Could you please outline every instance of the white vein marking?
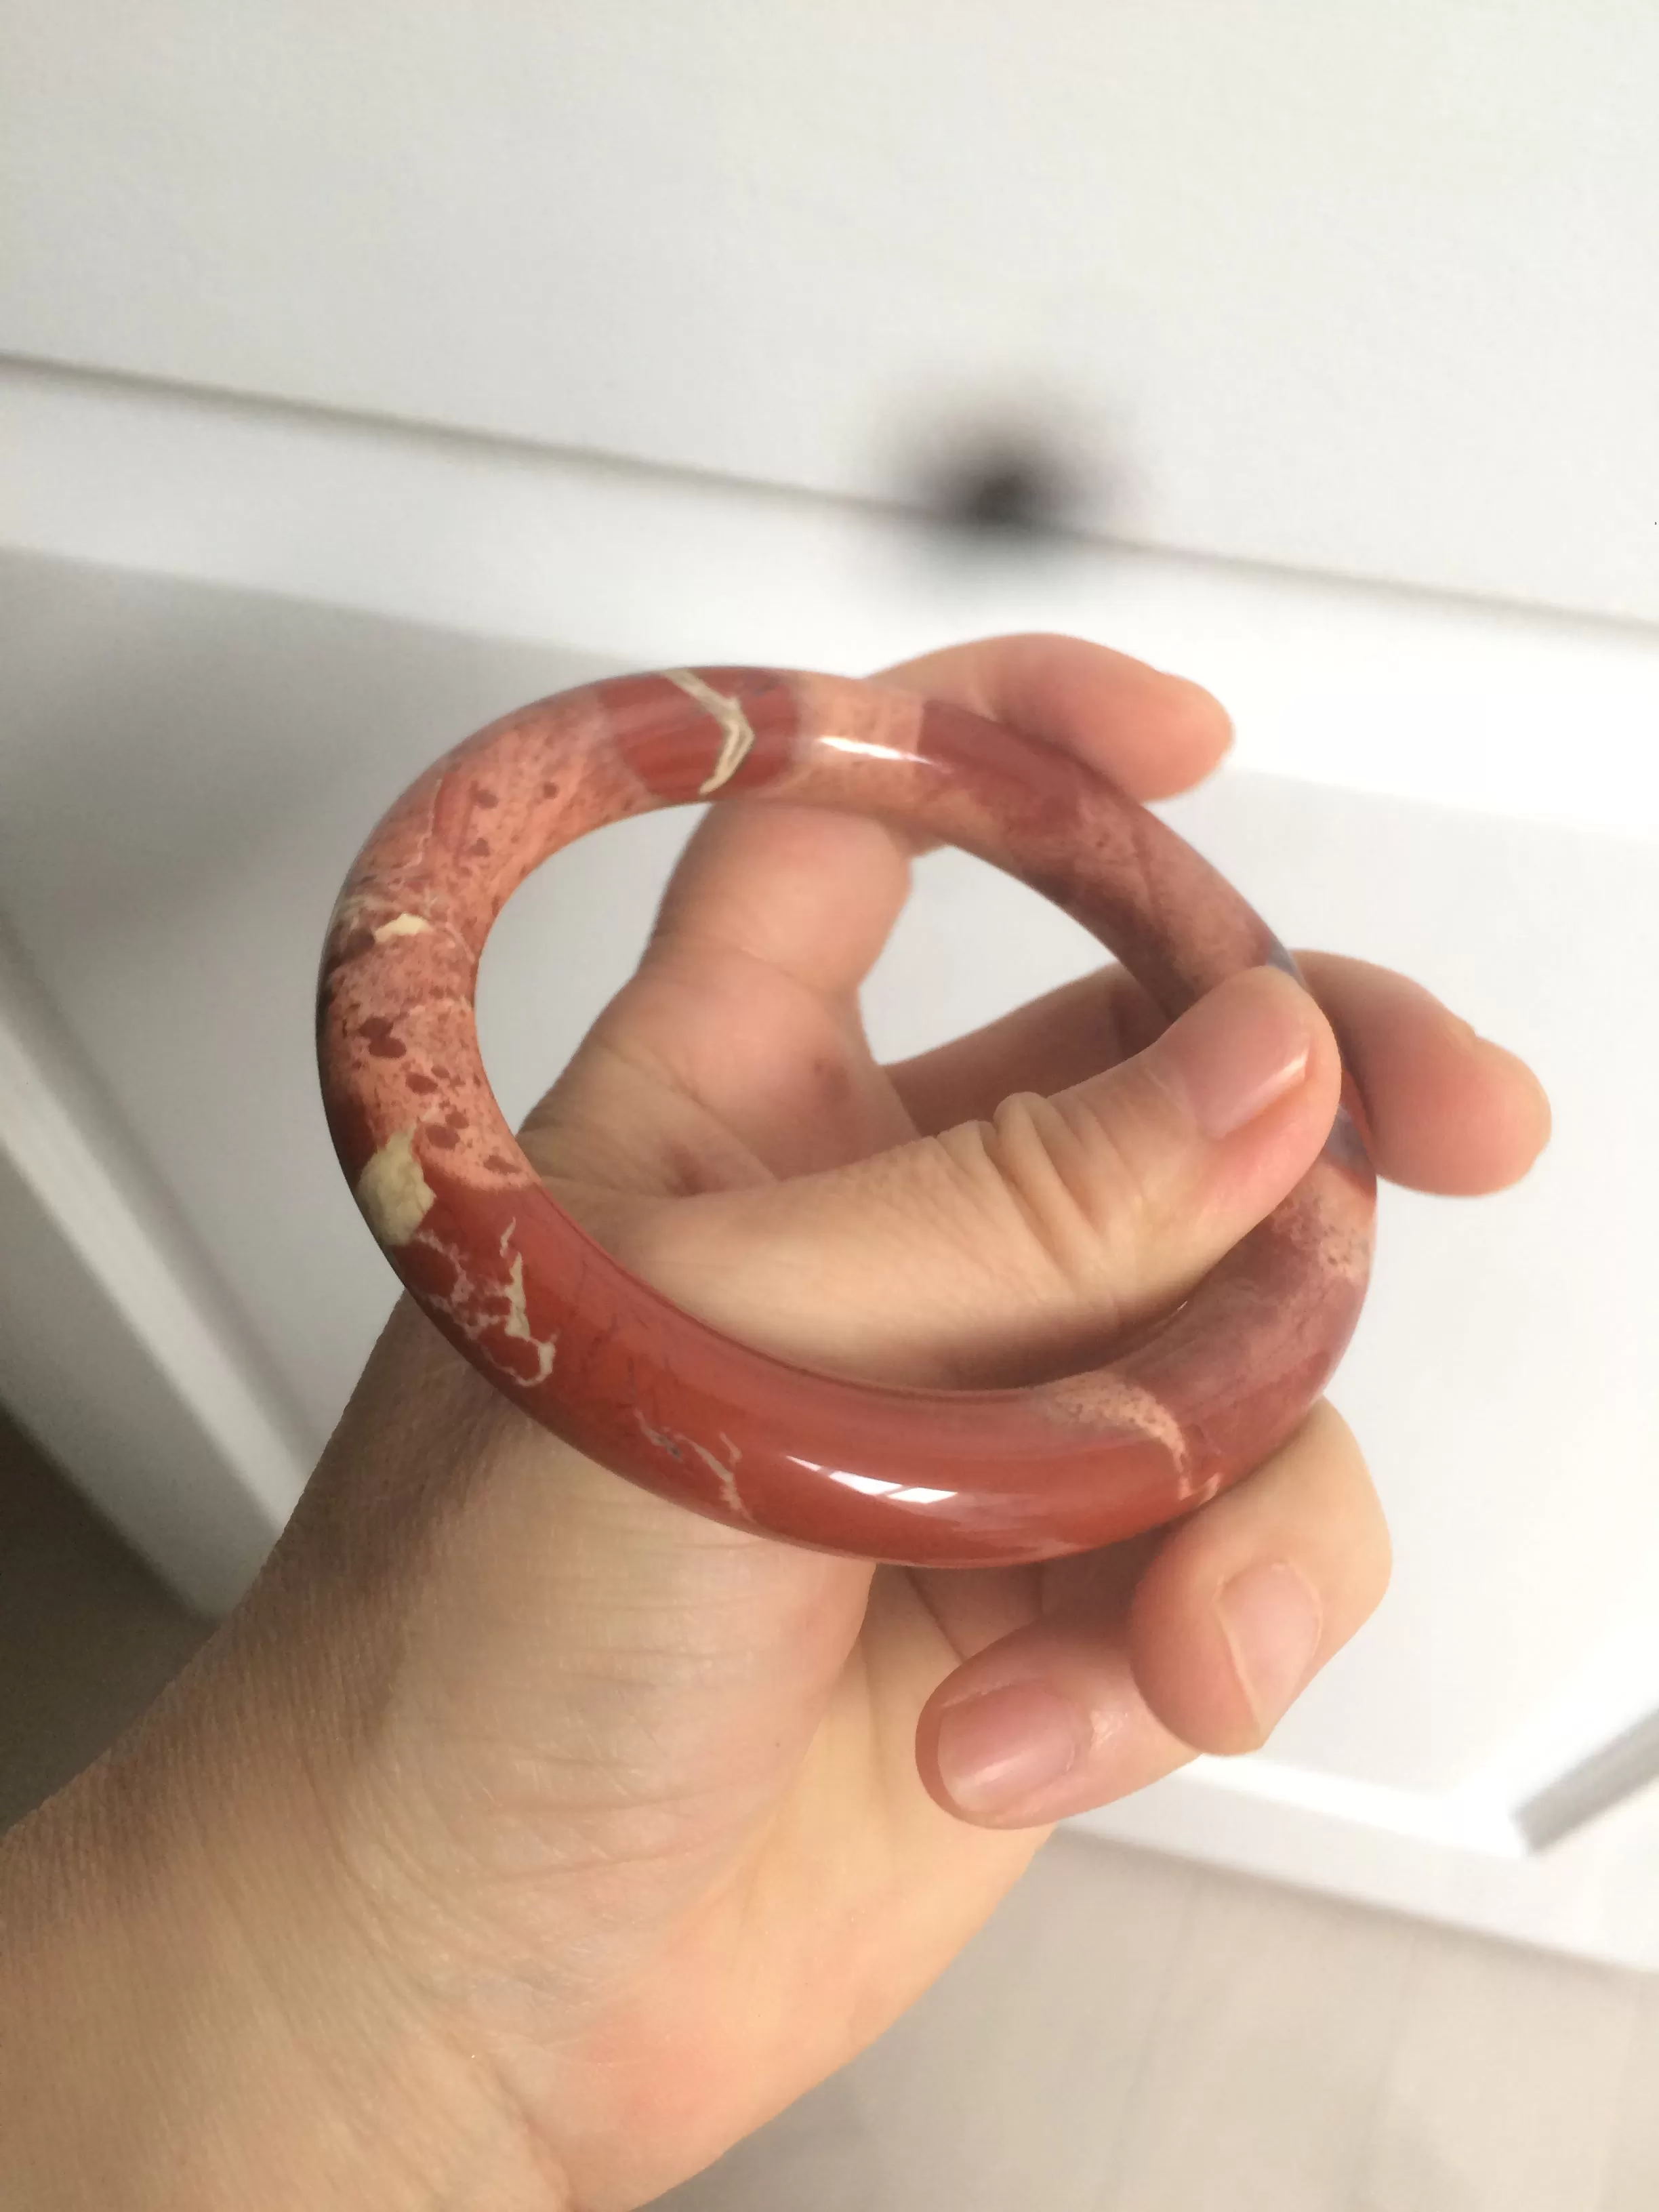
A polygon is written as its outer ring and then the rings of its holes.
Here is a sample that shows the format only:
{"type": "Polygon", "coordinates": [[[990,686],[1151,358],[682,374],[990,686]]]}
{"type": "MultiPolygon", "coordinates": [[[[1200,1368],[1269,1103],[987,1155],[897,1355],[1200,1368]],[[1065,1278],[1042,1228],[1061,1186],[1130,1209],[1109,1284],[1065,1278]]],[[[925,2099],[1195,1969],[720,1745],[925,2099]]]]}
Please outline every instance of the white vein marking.
{"type": "Polygon", "coordinates": [[[412,1150],[413,1126],[395,1133],[372,1155],[357,1180],[354,1191],[360,1207],[382,1247],[396,1248],[410,1242],[436,1199],[412,1150]]]}
{"type": "Polygon", "coordinates": [[[756,734],[738,701],[717,692],[692,671],[680,670],[666,672],[670,678],[718,720],[722,732],[721,750],[713,771],[697,789],[699,797],[711,796],[727,783],[741,766],[756,743],[756,734]]]}
{"type": "Polygon", "coordinates": [[[538,1370],[526,1387],[533,1387],[546,1379],[552,1369],[556,1350],[556,1336],[542,1339],[535,1337],[530,1329],[526,1300],[523,1255],[515,1252],[507,1288],[509,1313],[504,1326],[505,1336],[530,1344],[538,1353],[538,1370]]]}
{"type": "MultiPolygon", "coordinates": [[[[426,1233],[416,1240],[447,1258],[456,1271],[456,1285],[450,1296],[430,1295],[427,1303],[443,1314],[468,1340],[478,1345],[484,1356],[512,1384],[532,1389],[548,1378],[556,1354],[557,1335],[535,1338],[529,1327],[523,1278],[523,1255],[516,1254],[506,1284],[477,1281],[454,1248],[426,1233]],[[537,1374],[526,1377],[517,1367],[495,1357],[486,1339],[497,1328],[506,1337],[531,1344],[538,1354],[537,1374]],[[509,1310],[504,1319],[495,1308],[504,1298],[509,1310]]],[[[499,1248],[503,1259],[517,1222],[513,1220],[503,1233],[499,1248]]]]}
{"type": "MultiPolygon", "coordinates": [[[[639,1408],[635,1409],[635,1419],[649,1443],[683,1463],[687,1449],[695,1454],[715,1477],[724,1502],[734,1515],[752,1525],[753,1518],[740,1494],[733,1470],[705,1446],[691,1438],[654,1428],[639,1408]]],[[[722,1432],[720,1438],[733,1462],[742,1455],[722,1432]]]]}
{"type": "MultiPolygon", "coordinates": [[[[382,887],[343,894],[337,902],[329,924],[330,940],[347,935],[364,923],[367,914],[376,908],[385,909],[395,906],[397,892],[382,887]]],[[[471,949],[461,933],[450,923],[399,911],[386,922],[375,926],[371,933],[376,943],[383,944],[390,939],[426,932],[439,932],[470,955],[471,949]]]]}
{"type": "Polygon", "coordinates": [[[652,1425],[642,1411],[636,1407],[634,1412],[636,1423],[647,1440],[653,1445],[678,1459],[682,1455],[682,1441],[672,1433],[658,1430],[652,1425]]]}
{"type": "Polygon", "coordinates": [[[1167,1449],[1177,1474],[1177,1494],[1185,1500],[1200,1487],[1200,1480],[1191,1472],[1191,1451],[1180,1422],[1170,1408],[1147,1389],[1109,1366],[1064,1379],[1045,1392],[1050,1403],[1070,1417],[1091,1423],[1103,1419],[1119,1420],[1167,1449]]]}
{"type": "Polygon", "coordinates": [[[375,943],[383,945],[392,940],[430,931],[432,925],[424,917],[405,911],[376,927],[373,933],[375,943]]]}
{"type": "Polygon", "coordinates": [[[706,1447],[690,1439],[686,1439],[692,1449],[710,1470],[719,1484],[725,1501],[732,1510],[746,1521],[753,1520],[740,1495],[733,1470],[706,1447]]]}

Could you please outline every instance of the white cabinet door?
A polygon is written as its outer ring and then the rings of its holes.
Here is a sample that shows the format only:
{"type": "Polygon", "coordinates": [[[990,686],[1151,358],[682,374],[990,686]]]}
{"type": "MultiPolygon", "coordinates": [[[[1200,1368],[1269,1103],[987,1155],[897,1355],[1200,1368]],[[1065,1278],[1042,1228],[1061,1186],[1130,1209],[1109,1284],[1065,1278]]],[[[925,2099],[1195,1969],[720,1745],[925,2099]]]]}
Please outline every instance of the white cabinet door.
{"type": "Polygon", "coordinates": [[[152,0],[138,9],[82,0],[0,0],[0,348],[33,356],[883,501],[913,496],[933,447],[988,425],[1030,432],[1077,467],[1079,521],[1137,542],[1649,618],[1659,613],[1659,286],[1653,279],[1659,227],[1659,13],[1648,0],[843,0],[834,7],[615,0],[605,8],[472,0],[152,0]]]}
{"type": "MultiPolygon", "coordinates": [[[[392,1284],[337,1175],[316,1102],[309,1017],[315,949],[332,892],[367,823],[426,759],[495,711],[606,666],[728,658],[858,669],[945,638],[1040,623],[1095,635],[1203,678],[1240,712],[1237,763],[1170,811],[1293,942],[1329,944],[1408,969],[1537,1064],[1556,1099],[1556,1139],[1526,1186],[1488,1202],[1385,1194],[1375,1293],[1332,1395],[1358,1427],[1386,1495],[1400,1553],[1391,1599],[1257,1759],[1208,1764],[1094,1822],[1114,1833],[1632,1963],[1659,1964],[1654,1607],[1659,1566],[1659,1301],[1649,1260],[1659,1187],[1646,1110],[1659,1074],[1645,1005],[1659,949],[1659,803],[1652,757],[1630,743],[1659,714],[1659,643],[1619,633],[1163,560],[1089,554],[948,565],[879,519],[451,447],[446,441],[24,378],[0,386],[0,424],[29,456],[0,493],[0,896],[19,979],[0,1010],[7,1171],[41,1220],[0,1257],[0,1382],[124,1526],[199,1601],[224,1601],[276,1526],[390,1301],[392,1284]],[[75,1344],[97,1313],[119,1358],[42,1361],[39,1286],[58,1264],[75,1344]],[[86,1177],[99,1171],[120,1235],[89,1234],[86,1177]]],[[[684,823],[670,814],[612,830],[561,858],[508,908],[486,964],[481,1016],[487,1057],[509,1114],[522,1111],[630,963],[684,823]]],[[[1016,885],[948,854],[933,860],[868,1000],[882,1048],[908,1050],[1093,964],[1091,943],[1016,885]]]]}

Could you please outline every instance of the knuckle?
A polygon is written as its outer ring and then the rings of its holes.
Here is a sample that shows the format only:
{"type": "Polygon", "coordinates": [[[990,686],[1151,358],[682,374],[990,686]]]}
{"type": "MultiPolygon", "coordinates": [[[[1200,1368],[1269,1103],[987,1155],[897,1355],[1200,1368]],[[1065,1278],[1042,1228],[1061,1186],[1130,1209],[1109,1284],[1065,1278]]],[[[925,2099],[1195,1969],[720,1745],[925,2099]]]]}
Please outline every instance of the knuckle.
{"type": "Polygon", "coordinates": [[[1098,1291],[1103,1271],[1120,1272],[1124,1255],[1139,1249],[1156,1210],[1157,1192],[1146,1150],[1133,1141],[1133,1132],[1071,1094],[1061,1099],[1018,1092],[1004,1100],[990,1119],[965,1124],[939,1139],[977,1204],[1007,1234],[1018,1237],[1043,1265],[1071,1287],[1098,1291]]]}

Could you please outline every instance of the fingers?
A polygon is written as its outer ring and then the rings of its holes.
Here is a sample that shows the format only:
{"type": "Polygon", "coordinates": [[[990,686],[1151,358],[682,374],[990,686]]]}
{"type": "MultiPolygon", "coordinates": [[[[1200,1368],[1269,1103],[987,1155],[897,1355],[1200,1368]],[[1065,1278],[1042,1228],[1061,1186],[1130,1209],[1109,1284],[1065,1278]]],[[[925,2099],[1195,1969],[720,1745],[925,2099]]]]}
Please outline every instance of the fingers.
{"type": "Polygon", "coordinates": [[[1231,722],[1219,702],[1200,686],[1096,644],[1064,635],[1025,634],[989,639],[915,659],[883,672],[878,681],[956,704],[1064,748],[1107,775],[1124,791],[1141,801],[1166,797],[1188,788],[1213,769],[1231,743],[1231,722]]]}
{"type": "MultiPolygon", "coordinates": [[[[902,835],[872,821],[812,809],[730,803],[713,808],[691,840],[666,891],[652,951],[714,946],[745,952],[832,997],[850,995],[878,955],[907,893],[909,844],[902,835]]],[[[1160,796],[1184,788],[1210,769],[1230,742],[1230,724],[1218,705],[1196,686],[1084,640],[1036,635],[990,640],[927,656],[886,672],[879,681],[965,706],[1079,756],[1139,797],[1160,796]]]]}
{"type": "Polygon", "coordinates": [[[1039,1826],[1107,1803],[1171,1772],[1198,1751],[1232,1753],[1258,1747],[1303,1686],[1373,1612],[1386,1587],[1390,1560],[1386,1528],[1362,1460],[1340,1416],[1322,1403],[1292,1438],[1250,1479],[1158,1541],[1126,1601],[1111,1554],[1050,1569],[1041,1616],[975,1650],[929,1699],[917,1727],[917,1769],[935,1801],[973,1824],[1000,1828],[1039,1826]]]}
{"type": "Polygon", "coordinates": [[[1311,988],[1328,1016],[1371,1115],[1378,1170],[1402,1186],[1446,1194],[1475,1194],[1504,1188],[1525,1175],[1550,1138],[1549,1100],[1537,1078],[1519,1057],[1478,1035],[1422,986],[1397,973],[1366,962],[1316,951],[1297,955],[1311,988]]]}
{"type": "MultiPolygon", "coordinates": [[[[569,1079],[536,1110],[526,1132],[550,1160],[555,1131],[562,1131],[565,1174],[598,1160],[602,1181],[636,1179],[644,1188],[702,1189],[725,1178],[802,1173],[905,1140],[914,1127],[868,1055],[856,995],[905,902],[914,841],[881,822],[813,808],[732,803],[713,808],[689,842],[664,898],[640,974],[596,1025],[577,1088],[604,1090],[605,1133],[572,1142],[578,1107],[569,1079]],[[663,1148],[617,1140],[642,1086],[647,1097],[676,1093],[700,1118],[663,1148]],[[593,1062],[601,1050],[614,1062],[600,1080],[593,1062]]],[[[1133,787],[1171,789],[1203,772],[1226,743],[1225,717],[1196,689],[1108,650],[1073,640],[1019,637],[941,653],[895,672],[890,680],[1021,718],[1034,736],[1072,748],[1133,787]]]]}
{"type": "MultiPolygon", "coordinates": [[[[1538,1080],[1516,1055],[1479,1036],[1428,991],[1403,975],[1365,962],[1321,952],[1298,952],[1298,960],[1340,1043],[1367,1104],[1377,1170],[1396,1184],[1448,1194],[1471,1194],[1506,1188],[1526,1173],[1549,1136],[1550,1108],[1538,1080]]],[[[1163,1018],[1149,996],[1122,968],[1110,968],[1067,984],[968,1036],[889,1069],[890,1078],[918,1129],[935,1133],[969,1116],[988,1116],[1012,1090],[1059,1090],[1139,1050],[1159,1032],[1163,1018]]]]}
{"type": "Polygon", "coordinates": [[[1155,1002],[1125,968],[1115,965],[1077,979],[1024,1005],[984,1027],[887,1069],[888,1076],[919,1132],[935,1134],[968,1119],[989,1119],[1001,1101],[1017,1090],[1053,1093],[1085,1081],[1148,1046],[1167,1024],[1155,1002]]]}
{"type": "Polygon", "coordinates": [[[700,1196],[639,1216],[628,1259],[667,1294],[750,1342],[866,1378],[948,1385],[1012,1383],[1086,1361],[1105,1337],[1176,1302],[1291,1189],[1320,1150],[1334,1111],[1340,1073],[1334,1037],[1310,998],[1279,971],[1263,968],[1231,979],[1170,1028],[1146,1053],[1050,1098],[1025,1093],[1004,1100],[993,1116],[813,1176],[700,1196]]]}
{"type": "Polygon", "coordinates": [[[647,965],[734,953],[793,979],[826,1000],[848,1005],[883,947],[908,892],[911,848],[899,831],[871,818],[789,805],[731,802],[712,809],[688,843],[664,895],[647,955],[647,965]]]}
{"type": "Polygon", "coordinates": [[[1322,1401],[1292,1438],[1256,1474],[1167,1535],[1139,1581],[1128,1613],[1129,1650],[1138,1684],[1163,1723],[1194,1747],[1212,1753],[1238,1753],[1259,1747],[1312,1674],[1346,1643],[1380,1603],[1389,1580],[1392,1553],[1381,1507],[1354,1437],[1334,1409],[1322,1401]]]}
{"type": "Polygon", "coordinates": [[[1138,1691],[1121,1629],[1084,1617],[1058,1616],[1006,1641],[957,1672],[921,1717],[916,1742],[917,1771],[934,1801],[970,1824],[994,1828],[1037,1827],[1110,1802],[1159,1780],[1192,1759],[1193,1752],[1160,1723],[1138,1691]]]}

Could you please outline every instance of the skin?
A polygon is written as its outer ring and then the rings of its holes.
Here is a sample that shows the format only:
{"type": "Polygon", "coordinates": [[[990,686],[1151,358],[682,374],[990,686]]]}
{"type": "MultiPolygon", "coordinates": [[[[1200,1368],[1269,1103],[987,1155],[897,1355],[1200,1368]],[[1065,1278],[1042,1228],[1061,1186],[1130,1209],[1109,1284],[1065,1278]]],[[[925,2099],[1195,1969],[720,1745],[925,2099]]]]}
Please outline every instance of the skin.
{"type": "MultiPolygon", "coordinates": [[[[1144,1787],[1194,1755],[1250,1750],[1382,1597],[1387,1531],[1357,1443],[1328,1402],[1249,1479],[1180,1525],[1111,1552],[1035,1568],[951,1573],[870,1568],[704,1521],[619,1481],[526,1423],[400,1306],[295,1517],[255,1589],[137,1730],[0,1850],[0,2015],[32,2025],[1,2057],[0,2198],[41,2206],[632,2207],[697,2170],[878,2035],[936,1977],[1028,1865],[1054,1820],[1144,1787]],[[1021,1781],[1019,1761],[1051,1736],[1066,1771],[1021,1781]]],[[[1179,1297],[1293,1185],[1320,1147],[1337,1097],[1339,1036],[1366,1097],[1380,1172],[1413,1188],[1468,1195],[1513,1183],[1547,1140],[1548,1106],[1530,1073],[1401,976],[1324,952],[1302,954],[1313,997],[1269,969],[1232,981],[1168,1033],[1121,971],[1090,976],[938,1053],[884,1070],[864,1042],[856,993],[903,902],[911,855],[892,831],[854,817],[728,804],[692,838],[643,964],[532,1120],[526,1143],[560,1196],[641,1273],[729,1332],[823,1367],[914,1383],[1012,1382],[1060,1365],[1085,1336],[1179,1297]],[[1204,1094],[1227,1072],[1267,1104],[1224,1137],[1204,1134],[1204,1094]]],[[[1085,754],[1142,799],[1187,788],[1225,752],[1227,718],[1200,689],[1075,640],[988,640],[888,673],[1085,754]]]]}

